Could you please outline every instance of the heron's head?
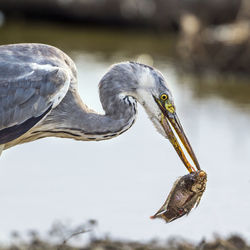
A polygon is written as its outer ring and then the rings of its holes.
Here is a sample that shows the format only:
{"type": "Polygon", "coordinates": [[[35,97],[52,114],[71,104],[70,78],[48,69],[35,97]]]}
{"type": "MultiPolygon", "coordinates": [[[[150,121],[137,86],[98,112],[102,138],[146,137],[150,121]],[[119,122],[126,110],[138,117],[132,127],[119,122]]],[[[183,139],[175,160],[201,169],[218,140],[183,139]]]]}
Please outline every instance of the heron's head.
{"type": "Polygon", "coordinates": [[[163,76],[160,72],[153,68],[142,64],[134,63],[130,63],[132,67],[137,67],[137,70],[134,71],[136,75],[137,86],[135,90],[132,94],[145,109],[158,131],[164,136],[169,139],[176,151],[190,173],[195,170],[188,161],[182,148],[179,144],[183,144],[184,147],[196,166],[197,169],[200,170],[199,164],[195,155],[178,118],[172,95],[170,89],[169,89],[163,76]]]}

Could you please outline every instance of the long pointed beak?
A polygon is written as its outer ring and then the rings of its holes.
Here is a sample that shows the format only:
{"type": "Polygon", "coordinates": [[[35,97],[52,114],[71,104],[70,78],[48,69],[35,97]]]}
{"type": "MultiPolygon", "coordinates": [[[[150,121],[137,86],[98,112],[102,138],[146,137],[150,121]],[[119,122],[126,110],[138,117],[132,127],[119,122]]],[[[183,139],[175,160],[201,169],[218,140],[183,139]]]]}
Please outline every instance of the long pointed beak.
{"type": "Polygon", "coordinates": [[[171,124],[183,145],[196,166],[197,170],[200,170],[200,167],[198,161],[190,144],[187,138],[183,129],[176,113],[171,113],[169,114],[166,110],[162,115],[161,124],[169,139],[176,151],[182,161],[190,173],[196,171],[192,165],[190,164],[185,155],[170,125],[171,124]]]}
{"type": "Polygon", "coordinates": [[[196,171],[194,167],[190,164],[185,155],[171,127],[172,126],[173,127],[180,140],[184,146],[189,155],[193,161],[197,169],[197,170],[201,170],[198,161],[190,144],[187,138],[179,120],[174,108],[172,104],[166,103],[163,105],[160,100],[155,97],[154,98],[160,109],[162,113],[161,122],[161,124],[167,136],[177,153],[187,169],[190,173],[196,171]]]}
{"type": "Polygon", "coordinates": [[[158,99],[155,96],[154,98],[160,109],[162,113],[161,120],[161,124],[167,136],[177,153],[187,169],[190,173],[196,171],[194,167],[190,164],[185,155],[173,131],[171,127],[172,126],[183,145],[187,152],[191,158],[195,165],[197,170],[201,170],[198,161],[190,144],[185,134],[183,127],[182,127],[174,108],[172,104],[166,101],[163,103],[158,99]]]}

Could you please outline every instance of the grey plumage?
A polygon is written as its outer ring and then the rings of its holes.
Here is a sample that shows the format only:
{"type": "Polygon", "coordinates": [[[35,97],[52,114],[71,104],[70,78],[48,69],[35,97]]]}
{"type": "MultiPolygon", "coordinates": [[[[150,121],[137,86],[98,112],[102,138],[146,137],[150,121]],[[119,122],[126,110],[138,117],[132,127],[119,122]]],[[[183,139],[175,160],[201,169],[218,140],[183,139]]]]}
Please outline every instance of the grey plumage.
{"type": "MultiPolygon", "coordinates": [[[[113,65],[108,72],[104,75],[99,84],[99,92],[104,114],[98,114],[86,106],[81,100],[77,91],[77,75],[75,63],[62,51],[52,46],[41,44],[15,44],[0,46],[0,152],[5,149],[23,143],[50,136],[73,138],[77,140],[105,140],[119,135],[131,127],[136,119],[137,107],[137,101],[143,106],[157,129],[165,137],[171,136],[170,140],[186,165],[185,156],[180,154],[179,144],[175,142],[168,122],[164,122],[163,119],[169,119],[182,140],[195,161],[196,165],[198,164],[177,117],[172,96],[161,73],[153,68],[142,64],[131,62],[126,62],[113,65]]],[[[190,170],[190,166],[186,167],[190,170]]]]}
{"type": "MultiPolygon", "coordinates": [[[[111,70],[112,72],[104,77],[100,85],[100,95],[104,110],[106,110],[106,115],[101,115],[97,114],[81,102],[76,90],[76,68],[74,63],[68,56],[58,49],[51,46],[40,44],[17,44],[13,45],[0,46],[0,133],[4,134],[0,140],[0,144],[6,144],[5,148],[22,142],[26,142],[27,137],[19,138],[22,134],[27,132],[27,126],[26,121],[40,117],[51,108],[45,120],[35,124],[33,129],[28,127],[31,133],[27,133],[28,141],[35,139],[45,132],[47,136],[75,137],[75,139],[88,140],[94,139],[97,140],[105,139],[117,135],[133,123],[136,112],[136,102],[127,96],[122,100],[117,96],[128,89],[124,82],[128,80],[131,84],[133,79],[119,79],[122,74],[124,78],[129,76],[118,71],[115,67],[111,70]],[[12,126],[16,130],[16,126],[21,126],[21,132],[18,132],[16,138],[7,134],[12,126]],[[18,139],[14,143],[13,139],[18,139]],[[112,86],[109,81],[113,82],[112,86]]],[[[120,71],[126,71],[127,64],[123,64],[124,68],[120,67],[120,71]]]]}
{"type": "Polygon", "coordinates": [[[47,46],[47,51],[45,46],[33,45],[10,45],[8,46],[0,46],[0,126],[0,130],[22,123],[32,117],[36,117],[41,115],[52,105],[57,94],[59,92],[65,87],[65,84],[70,84],[70,77],[73,79],[66,67],[66,63],[62,64],[63,60],[56,55],[56,49],[47,46]],[[46,60],[43,58],[46,56],[46,60]]]}

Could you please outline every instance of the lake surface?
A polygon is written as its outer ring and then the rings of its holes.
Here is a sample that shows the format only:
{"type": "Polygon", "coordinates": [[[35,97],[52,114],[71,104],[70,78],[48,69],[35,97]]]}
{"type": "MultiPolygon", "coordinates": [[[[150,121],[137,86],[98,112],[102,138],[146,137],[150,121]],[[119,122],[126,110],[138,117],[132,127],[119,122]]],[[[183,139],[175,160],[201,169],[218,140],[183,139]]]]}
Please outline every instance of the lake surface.
{"type": "Polygon", "coordinates": [[[163,203],[176,178],[186,174],[186,170],[169,142],[157,133],[143,109],[139,107],[137,122],[132,128],[118,138],[101,142],[79,142],[65,139],[51,138],[41,140],[12,148],[3,152],[0,163],[0,240],[4,241],[9,238],[9,233],[13,230],[24,232],[29,229],[36,229],[44,233],[56,219],[74,224],[79,224],[89,219],[95,219],[99,222],[95,233],[99,235],[108,234],[115,238],[147,241],[153,238],[166,239],[173,236],[178,236],[195,241],[212,237],[214,233],[224,236],[237,233],[249,239],[250,231],[249,213],[250,209],[250,135],[249,131],[250,121],[250,82],[239,78],[217,77],[208,73],[206,78],[188,74],[182,71],[176,62],[173,47],[176,40],[170,36],[138,31],[114,31],[42,23],[33,23],[29,22],[10,22],[0,29],[0,44],[23,42],[39,42],[52,44],[66,51],[75,60],[78,70],[79,90],[85,104],[102,113],[98,95],[98,82],[111,64],[126,60],[140,60],[144,62],[150,62],[163,73],[174,95],[179,117],[202,167],[208,174],[207,189],[198,208],[192,211],[189,216],[167,224],[162,221],[148,219],[163,203]]]}

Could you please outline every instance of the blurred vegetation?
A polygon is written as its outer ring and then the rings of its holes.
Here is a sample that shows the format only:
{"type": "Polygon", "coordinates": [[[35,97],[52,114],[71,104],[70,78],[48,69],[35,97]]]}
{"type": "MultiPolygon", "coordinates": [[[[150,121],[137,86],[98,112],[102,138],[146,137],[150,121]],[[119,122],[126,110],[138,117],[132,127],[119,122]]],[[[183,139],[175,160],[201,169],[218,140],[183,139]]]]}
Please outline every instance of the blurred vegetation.
{"type": "Polygon", "coordinates": [[[198,72],[205,72],[210,69],[220,73],[230,72],[249,75],[250,71],[250,23],[250,0],[188,0],[91,0],[35,0],[0,0],[0,7],[0,26],[7,20],[5,26],[0,31],[1,37],[0,44],[18,42],[34,42],[38,41],[54,45],[53,39],[61,40],[61,49],[84,47],[91,50],[100,47],[107,50],[115,51],[130,48],[131,53],[151,47],[153,53],[161,54],[164,49],[171,53],[175,51],[184,68],[198,72]],[[51,21],[60,22],[62,31],[64,27],[68,25],[74,38],[74,43],[71,35],[67,36],[59,30],[54,33],[54,29],[58,29],[51,21]],[[18,30],[11,30],[8,24],[10,20],[22,20],[18,30]],[[173,32],[177,34],[178,38],[173,50],[168,50],[169,44],[174,42],[168,32],[173,32]],[[113,35],[111,28],[116,28],[117,40],[110,46],[110,40],[113,35]],[[89,31],[93,38],[90,42],[80,43],[89,31]],[[51,28],[48,33],[44,32],[43,25],[48,26],[48,21],[51,28]],[[94,37],[92,30],[87,28],[94,26],[98,27],[94,37]],[[27,29],[25,38],[21,29],[27,29]],[[148,31],[153,32],[155,36],[148,36],[148,31]],[[80,31],[84,26],[85,32],[80,31]],[[141,38],[138,40],[138,31],[141,38]],[[8,37],[4,33],[8,31],[8,37]],[[31,38],[28,33],[33,34],[31,38]],[[34,36],[38,38],[33,40],[34,36]]]}
{"type": "Polygon", "coordinates": [[[151,28],[159,30],[174,30],[178,29],[180,18],[183,12],[187,11],[196,15],[205,22],[211,24],[216,24],[228,22],[234,19],[240,6],[241,0],[202,0],[204,1],[196,0],[125,0],[50,0],[1,0],[0,5],[0,9],[8,16],[21,16],[26,18],[47,19],[64,21],[69,22],[80,22],[86,25],[91,25],[95,24],[100,25],[122,26],[151,28]]]}
{"type": "Polygon", "coordinates": [[[119,240],[112,239],[111,237],[97,237],[95,234],[95,230],[97,226],[97,222],[94,220],[90,220],[81,225],[73,227],[63,223],[59,222],[54,223],[48,232],[47,237],[40,236],[38,232],[34,230],[30,230],[25,237],[17,232],[12,232],[11,237],[11,243],[2,247],[0,244],[0,250],[171,250],[192,250],[201,249],[208,250],[212,249],[221,250],[234,250],[238,249],[245,250],[249,250],[250,247],[243,238],[237,235],[233,235],[224,239],[218,236],[215,236],[214,240],[206,241],[205,239],[198,243],[192,243],[180,238],[170,238],[164,242],[156,240],[152,240],[146,243],[137,242],[133,241],[119,240]],[[85,244],[80,242],[85,238],[85,244]],[[89,242],[86,242],[87,238],[89,242]]]}

